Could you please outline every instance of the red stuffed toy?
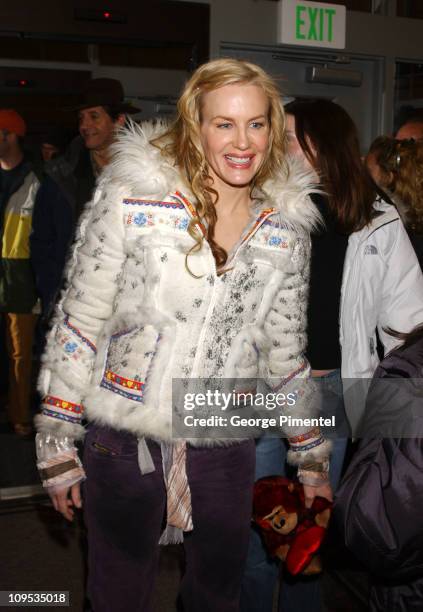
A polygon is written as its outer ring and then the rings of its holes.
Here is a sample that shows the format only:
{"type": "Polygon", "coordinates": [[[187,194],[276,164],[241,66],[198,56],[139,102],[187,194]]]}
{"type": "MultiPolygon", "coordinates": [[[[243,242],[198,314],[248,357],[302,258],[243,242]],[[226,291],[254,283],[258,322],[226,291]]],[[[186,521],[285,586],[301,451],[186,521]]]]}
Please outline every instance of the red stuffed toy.
{"type": "Polygon", "coordinates": [[[285,562],[286,568],[293,575],[302,574],[309,575],[318,573],[322,570],[320,559],[316,554],[325,536],[331,512],[332,502],[322,497],[315,497],[310,508],[305,508],[303,486],[280,476],[270,476],[258,480],[254,486],[253,509],[253,519],[260,528],[268,553],[273,557],[277,557],[285,562]]]}

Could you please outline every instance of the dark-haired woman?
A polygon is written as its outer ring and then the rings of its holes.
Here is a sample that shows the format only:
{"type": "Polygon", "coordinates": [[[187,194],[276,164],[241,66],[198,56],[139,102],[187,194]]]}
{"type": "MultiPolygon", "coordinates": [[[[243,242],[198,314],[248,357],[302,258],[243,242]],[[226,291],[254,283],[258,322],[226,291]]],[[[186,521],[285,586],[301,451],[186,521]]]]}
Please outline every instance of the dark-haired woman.
{"type": "MultiPolygon", "coordinates": [[[[312,254],[308,319],[308,358],[322,394],[322,410],[325,415],[336,415],[336,427],[329,476],[333,490],[339,482],[345,451],[348,428],[344,409],[343,390],[349,388],[345,398],[349,422],[355,427],[363,411],[368,380],[378,365],[376,329],[386,352],[395,346],[396,340],[385,332],[383,328],[409,330],[423,319],[423,278],[413,249],[396,209],[379,198],[361,160],[357,129],[349,115],[342,107],[328,100],[293,101],[286,106],[289,149],[292,156],[297,158],[313,172],[325,196],[313,197],[326,226],[312,237],[312,254]]],[[[272,609],[273,592],[278,570],[276,563],[269,560],[257,534],[251,535],[249,555],[243,586],[242,612],[266,612],[272,609]]],[[[280,612],[317,611],[321,609],[318,580],[285,578],[280,593],[280,612]]],[[[285,473],[284,459],[285,445],[281,440],[264,438],[256,444],[256,477],[285,473]]],[[[316,472],[316,483],[321,475],[316,472]]]]}

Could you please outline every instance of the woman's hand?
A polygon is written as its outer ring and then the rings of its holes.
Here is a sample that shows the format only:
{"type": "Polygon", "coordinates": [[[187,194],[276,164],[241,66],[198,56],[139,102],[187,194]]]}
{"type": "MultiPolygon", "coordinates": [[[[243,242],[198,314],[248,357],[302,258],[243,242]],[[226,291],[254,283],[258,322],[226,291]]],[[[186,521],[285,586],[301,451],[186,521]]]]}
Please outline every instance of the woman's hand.
{"type": "Polygon", "coordinates": [[[329,482],[318,486],[313,486],[304,484],[303,486],[305,498],[305,505],[307,508],[311,507],[315,496],[320,496],[325,498],[329,500],[329,501],[333,501],[333,493],[329,482]]]}
{"type": "Polygon", "coordinates": [[[80,485],[80,481],[70,487],[66,487],[51,493],[50,494],[55,510],[59,511],[68,521],[73,521],[74,515],[74,507],[79,509],[82,508],[82,503],[80,485]]]}

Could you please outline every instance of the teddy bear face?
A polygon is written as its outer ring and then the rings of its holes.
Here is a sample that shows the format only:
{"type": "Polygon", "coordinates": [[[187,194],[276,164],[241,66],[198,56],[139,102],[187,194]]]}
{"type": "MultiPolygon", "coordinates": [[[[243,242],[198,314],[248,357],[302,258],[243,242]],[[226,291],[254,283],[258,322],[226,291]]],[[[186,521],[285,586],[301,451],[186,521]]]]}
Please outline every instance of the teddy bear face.
{"type": "Polygon", "coordinates": [[[282,505],[277,505],[269,514],[265,516],[262,520],[267,522],[271,527],[274,531],[282,535],[286,535],[292,532],[296,527],[298,523],[298,517],[297,513],[293,512],[287,512],[282,505]]]}

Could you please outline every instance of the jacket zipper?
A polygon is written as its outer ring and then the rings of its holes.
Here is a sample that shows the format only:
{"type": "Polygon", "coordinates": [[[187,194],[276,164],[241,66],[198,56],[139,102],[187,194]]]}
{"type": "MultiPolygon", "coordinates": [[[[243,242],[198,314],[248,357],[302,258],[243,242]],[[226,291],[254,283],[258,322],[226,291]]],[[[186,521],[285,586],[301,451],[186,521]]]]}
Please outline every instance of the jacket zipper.
{"type": "MultiPolygon", "coordinates": [[[[204,240],[204,248],[208,249],[208,255],[211,266],[211,271],[213,278],[213,284],[211,297],[205,318],[198,341],[198,347],[202,346],[210,318],[215,306],[216,298],[216,284],[218,281],[217,269],[215,260],[207,240],[204,240]]],[[[177,191],[170,196],[182,203],[186,211],[191,218],[195,218],[196,214],[195,208],[181,192],[177,191]]],[[[195,378],[198,370],[198,363],[200,356],[200,351],[198,350],[192,366],[191,374],[191,378],[195,378]]],[[[199,222],[197,222],[197,227],[205,239],[206,236],[206,231],[203,225],[199,222]]]]}
{"type": "MultiPolygon", "coordinates": [[[[198,346],[202,347],[210,319],[215,307],[216,299],[216,285],[219,281],[219,277],[217,271],[215,259],[206,239],[204,247],[208,249],[208,254],[212,268],[214,283],[211,298],[208,307],[206,316],[200,334],[198,341],[198,346]]],[[[234,254],[232,260],[234,262],[241,248],[256,232],[268,217],[274,213],[276,209],[272,208],[268,208],[261,211],[256,220],[247,234],[242,240],[234,254]]],[[[183,204],[190,217],[194,218],[195,214],[195,210],[193,206],[185,196],[181,192],[177,191],[171,196],[183,204]]],[[[200,354],[199,350],[192,366],[191,378],[195,378],[197,373],[200,354]]],[[[205,238],[205,227],[200,223],[196,223],[205,238]]]]}
{"type": "MultiPolygon", "coordinates": [[[[273,208],[268,208],[270,209],[265,209],[261,211],[256,220],[252,226],[252,228],[248,231],[246,236],[242,239],[235,252],[232,258],[232,262],[234,262],[239,252],[245,243],[251,239],[251,238],[257,231],[266,220],[269,217],[277,210],[273,208]]],[[[226,271],[222,270],[221,274],[226,271]]]]}
{"type": "MultiPolygon", "coordinates": [[[[177,191],[173,194],[171,194],[171,197],[178,200],[184,207],[189,216],[194,219],[196,216],[196,212],[194,207],[190,201],[181,193],[181,192],[177,191]]],[[[199,230],[202,234],[205,239],[206,236],[206,230],[202,223],[199,220],[196,224],[199,230]]]]}
{"type": "MultiPolygon", "coordinates": [[[[236,250],[231,261],[235,260],[241,248],[257,231],[270,215],[276,212],[276,208],[267,208],[260,211],[260,212],[248,233],[242,240],[236,250]]],[[[191,218],[195,218],[195,209],[191,202],[179,191],[177,191],[170,196],[183,204],[187,212],[191,218]]],[[[206,230],[201,222],[197,222],[197,226],[205,238],[206,235],[206,230]]],[[[213,260],[213,270],[216,277],[218,276],[215,260],[210,249],[209,250],[213,260]]],[[[221,274],[224,270],[220,272],[221,274]]]]}

